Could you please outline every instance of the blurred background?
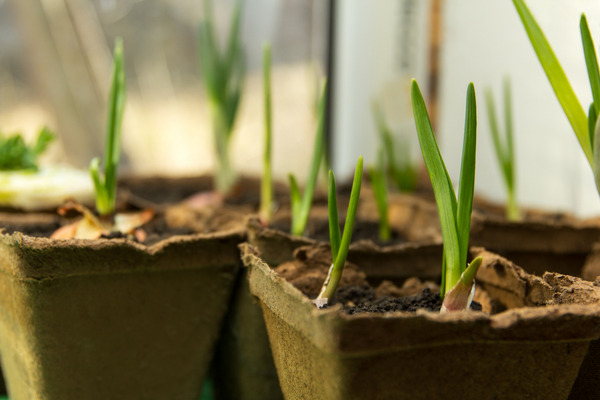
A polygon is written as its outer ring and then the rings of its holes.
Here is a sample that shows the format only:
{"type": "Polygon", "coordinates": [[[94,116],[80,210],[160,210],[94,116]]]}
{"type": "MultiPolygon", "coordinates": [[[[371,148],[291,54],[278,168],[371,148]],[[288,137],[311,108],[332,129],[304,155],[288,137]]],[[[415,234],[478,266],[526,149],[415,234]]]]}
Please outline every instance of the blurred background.
{"type": "MultiPolygon", "coordinates": [[[[502,103],[501,81],[508,75],[512,82],[518,198],[522,204],[586,216],[600,214],[600,201],[589,166],[539,64],[511,1],[443,0],[246,0],[243,9],[242,33],[248,71],[232,146],[235,168],[246,174],[260,174],[263,130],[262,80],[261,63],[263,42],[273,44],[273,163],[276,177],[283,179],[291,172],[303,179],[307,173],[315,127],[315,107],[319,85],[327,74],[331,90],[328,138],[332,169],[341,177],[349,177],[359,154],[363,154],[367,164],[374,163],[379,141],[372,113],[372,103],[378,103],[399,144],[407,148],[413,164],[422,165],[410,105],[410,79],[417,78],[427,100],[437,136],[451,176],[457,183],[463,132],[466,86],[473,80],[478,98],[478,158],[476,191],[500,203],[504,200],[504,187],[494,153],[483,98],[483,88],[492,88],[498,106],[502,103]]],[[[128,94],[122,137],[123,144],[122,171],[129,174],[194,175],[211,172],[214,164],[213,138],[198,59],[197,28],[204,17],[201,0],[0,0],[0,133],[20,131],[32,139],[43,125],[49,125],[61,138],[46,157],[48,162],[59,161],[86,168],[91,158],[103,152],[106,102],[111,78],[112,47],[117,36],[123,37],[128,94]]],[[[585,108],[591,100],[578,25],[581,12],[586,12],[593,37],[600,43],[600,3],[592,0],[530,0],[526,2],[544,30],[585,108]]],[[[235,0],[214,0],[215,21],[221,39],[225,42],[235,0]]]]}

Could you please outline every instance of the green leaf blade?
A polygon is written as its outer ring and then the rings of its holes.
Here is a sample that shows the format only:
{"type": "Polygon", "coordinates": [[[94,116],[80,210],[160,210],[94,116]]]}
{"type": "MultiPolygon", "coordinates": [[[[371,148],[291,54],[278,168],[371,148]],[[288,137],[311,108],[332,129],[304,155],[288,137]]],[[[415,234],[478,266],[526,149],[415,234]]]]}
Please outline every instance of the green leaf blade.
{"type": "MultiPolygon", "coordinates": [[[[587,70],[593,97],[593,102],[596,113],[596,115],[600,114],[600,76],[596,52],[586,19],[585,14],[582,14],[580,20],[580,29],[587,70]]],[[[595,119],[591,122],[595,124],[595,119]]]]}
{"type": "Polygon", "coordinates": [[[477,121],[475,92],[473,83],[469,83],[467,92],[464,139],[463,145],[459,186],[457,218],[456,222],[459,245],[461,275],[466,267],[470,229],[471,216],[474,192],[476,155],[476,131],[477,121]]]}
{"type": "Polygon", "coordinates": [[[314,195],[319,171],[324,154],[324,137],[325,121],[326,103],[327,85],[325,82],[322,92],[319,103],[317,131],[314,143],[312,159],[309,173],[302,197],[297,208],[292,207],[292,234],[299,236],[303,235],[307,224],[314,195]]]}
{"type": "Polygon", "coordinates": [[[337,202],[335,179],[333,172],[330,169],[329,173],[328,188],[328,209],[329,225],[330,241],[333,261],[337,258],[339,252],[341,240],[341,233],[339,224],[337,202]]]}
{"type": "Polygon", "coordinates": [[[43,153],[47,148],[50,143],[55,140],[56,136],[48,127],[43,127],[39,133],[35,143],[31,150],[37,156],[43,153]]]}
{"type": "Polygon", "coordinates": [[[228,42],[223,55],[220,50],[215,31],[212,0],[204,0],[204,20],[198,32],[198,44],[199,58],[202,76],[210,107],[213,121],[213,133],[217,162],[215,174],[215,182],[216,190],[225,196],[230,193],[237,179],[237,174],[230,162],[229,146],[232,136],[242,94],[245,74],[245,65],[244,54],[240,39],[240,29],[243,0],[237,0],[230,25],[228,42]]]}
{"type": "Polygon", "coordinates": [[[502,166],[501,170],[503,175],[503,179],[507,182],[510,177],[507,174],[505,166],[509,157],[506,150],[503,145],[500,136],[500,129],[497,117],[496,108],[492,93],[490,89],[486,89],[485,92],[485,98],[489,124],[492,137],[493,145],[498,163],[502,166]]]}
{"type": "Polygon", "coordinates": [[[574,131],[582,149],[590,165],[593,167],[593,156],[592,147],[589,138],[589,133],[587,119],[584,109],[576,96],[560,64],[541,29],[525,4],[523,0],[512,0],[515,6],[535,51],[555,93],[574,131]]]}
{"type": "Polygon", "coordinates": [[[439,150],[431,125],[425,104],[417,82],[413,80],[411,86],[411,95],[416,127],[420,145],[427,170],[429,174],[433,188],[438,210],[444,243],[444,255],[446,272],[445,287],[441,290],[445,293],[445,288],[451,288],[460,277],[461,271],[460,262],[461,256],[456,221],[456,214],[457,210],[455,194],[447,171],[439,150]]]}
{"type": "Polygon", "coordinates": [[[378,155],[378,167],[373,166],[368,169],[368,174],[373,188],[373,192],[375,199],[379,217],[379,239],[384,242],[390,240],[391,235],[391,231],[388,214],[388,194],[386,181],[384,155],[383,154],[383,148],[380,148],[378,155]]]}
{"type": "Polygon", "coordinates": [[[108,208],[110,209],[109,213],[114,211],[114,204],[116,196],[117,173],[120,157],[121,127],[125,104],[125,77],[123,55],[123,43],[121,38],[117,38],[115,44],[114,55],[113,76],[109,100],[109,111],[108,115],[104,166],[105,170],[104,185],[110,204],[108,208]]]}
{"type": "MultiPolygon", "coordinates": [[[[328,275],[316,300],[312,301],[320,308],[327,304],[329,299],[333,297],[341,278],[348,253],[356,216],[362,181],[363,163],[362,155],[358,160],[354,176],[347,213],[343,231],[337,254],[333,259],[328,275]]],[[[334,179],[329,179],[329,193],[335,192],[335,184],[334,179]]],[[[333,178],[333,173],[330,173],[330,178],[333,178]]],[[[334,211],[330,206],[330,212],[334,211]]],[[[335,219],[337,220],[337,209],[335,219]]],[[[332,250],[334,246],[332,242],[332,250]]]]}
{"type": "Polygon", "coordinates": [[[273,209],[273,189],[271,159],[272,126],[271,101],[271,48],[269,44],[265,44],[263,51],[263,77],[264,123],[265,128],[264,143],[263,166],[263,172],[261,180],[260,214],[263,221],[268,223],[272,219],[273,209]]]}
{"type": "Polygon", "coordinates": [[[342,236],[340,244],[340,248],[337,256],[335,260],[335,264],[342,268],[347,256],[354,227],[358,205],[362,182],[363,162],[363,158],[361,155],[358,160],[352,185],[351,193],[342,236]]]}

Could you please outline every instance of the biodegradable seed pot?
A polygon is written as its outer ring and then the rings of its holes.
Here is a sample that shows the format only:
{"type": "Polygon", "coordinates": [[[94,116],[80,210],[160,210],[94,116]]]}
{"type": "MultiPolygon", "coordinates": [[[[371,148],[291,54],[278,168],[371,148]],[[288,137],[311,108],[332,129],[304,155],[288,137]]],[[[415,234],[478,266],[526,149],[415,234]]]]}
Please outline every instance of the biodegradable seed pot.
{"type": "MultiPolygon", "coordinates": [[[[310,299],[271,269],[257,254],[261,250],[244,243],[242,250],[244,263],[249,269],[250,290],[261,301],[282,389],[286,398],[361,399],[494,399],[498,398],[567,399],[591,340],[600,337],[600,309],[590,304],[600,300],[600,290],[591,283],[563,275],[548,273],[542,278],[528,274],[502,257],[477,249],[471,252],[483,257],[477,298],[484,298],[488,289],[503,287],[511,290],[489,290],[491,299],[483,309],[489,312],[460,312],[443,314],[428,312],[347,315],[338,304],[319,311],[310,299]]],[[[411,269],[411,263],[404,263],[401,251],[393,255],[398,260],[398,269],[411,269]]],[[[362,265],[368,276],[372,265],[362,265]]],[[[310,252],[298,251],[305,256],[310,252]]]]}
{"type": "Polygon", "coordinates": [[[148,246],[127,239],[59,240],[28,236],[19,232],[0,235],[0,287],[0,354],[11,399],[186,399],[195,400],[199,397],[240,263],[236,246],[244,237],[244,229],[231,225],[218,232],[170,237],[148,246]]]}
{"type": "MultiPolygon", "coordinates": [[[[246,271],[242,271],[242,276],[238,281],[230,310],[225,323],[218,349],[219,356],[215,363],[216,379],[217,383],[215,388],[217,398],[234,399],[278,399],[282,397],[261,309],[255,298],[250,295],[247,282],[246,271]]],[[[266,227],[256,218],[250,218],[247,225],[248,240],[261,250],[263,256],[275,265],[290,260],[295,249],[308,244],[315,244],[319,241],[313,238],[295,236],[275,227],[266,227]]],[[[399,245],[406,250],[407,257],[413,256],[412,261],[416,267],[424,264],[424,260],[441,259],[440,245],[407,243],[399,245]],[[428,254],[424,259],[423,254],[428,254]]],[[[313,234],[326,233],[328,224],[326,207],[313,207],[307,230],[313,234]]],[[[349,258],[355,260],[373,256],[372,248],[382,248],[371,241],[365,240],[353,243],[350,249],[349,258]]],[[[401,233],[407,236],[417,237],[419,228],[407,220],[401,233]]],[[[379,270],[383,276],[387,271],[396,269],[394,264],[389,262],[385,256],[380,258],[379,270]]],[[[285,212],[278,214],[273,225],[289,227],[289,215],[285,212]]],[[[409,203],[400,213],[407,214],[413,210],[413,202],[409,203]]],[[[424,276],[436,277],[437,271],[428,271],[424,276]]],[[[367,216],[369,212],[363,212],[363,216],[367,216]]],[[[423,242],[430,238],[423,237],[423,242]]],[[[384,248],[383,253],[389,251],[384,248]]]]}

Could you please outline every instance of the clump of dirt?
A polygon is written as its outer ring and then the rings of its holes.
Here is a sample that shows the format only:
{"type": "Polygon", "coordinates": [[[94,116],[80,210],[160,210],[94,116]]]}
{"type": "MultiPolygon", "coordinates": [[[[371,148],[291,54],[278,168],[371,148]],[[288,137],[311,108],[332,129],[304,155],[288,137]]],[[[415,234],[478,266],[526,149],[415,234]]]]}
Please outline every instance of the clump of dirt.
{"type": "Polygon", "coordinates": [[[390,296],[377,297],[373,288],[367,285],[341,288],[336,292],[336,302],[342,303],[344,311],[350,314],[354,314],[366,312],[376,312],[380,313],[397,311],[416,312],[417,309],[422,309],[430,311],[438,311],[441,309],[442,301],[438,293],[434,293],[428,288],[423,289],[419,294],[410,296],[400,297],[388,297],[390,296]],[[364,294],[372,292],[372,296],[364,294]]]}

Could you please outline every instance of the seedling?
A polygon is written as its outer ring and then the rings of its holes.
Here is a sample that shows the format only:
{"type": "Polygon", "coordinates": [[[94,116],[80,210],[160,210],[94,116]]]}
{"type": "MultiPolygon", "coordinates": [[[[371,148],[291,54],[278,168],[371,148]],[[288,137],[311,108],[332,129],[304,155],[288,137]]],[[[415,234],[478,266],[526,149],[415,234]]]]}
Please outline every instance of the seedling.
{"type": "Polygon", "coordinates": [[[59,239],[69,239],[73,238],[88,239],[95,239],[109,235],[114,232],[135,236],[140,241],[144,241],[145,233],[137,228],[151,220],[154,215],[154,210],[145,210],[137,213],[115,214],[117,178],[117,172],[120,155],[120,139],[121,125],[125,103],[125,77],[123,57],[123,43],[119,37],[115,43],[113,59],[113,73],[109,101],[105,148],[104,171],[100,174],[100,162],[98,158],[94,158],[90,164],[90,173],[94,183],[96,198],[96,207],[99,217],[82,205],[74,202],[69,202],[59,209],[59,213],[64,214],[71,210],[75,210],[83,215],[83,218],[71,224],[63,226],[53,233],[52,238],[59,239]]]}
{"type": "Polygon", "coordinates": [[[290,194],[292,218],[291,225],[291,235],[302,236],[305,232],[312,203],[318,175],[319,170],[324,151],[324,123],[326,103],[326,94],[327,86],[325,82],[322,92],[319,104],[317,128],[314,145],[311,166],[307,181],[303,194],[301,196],[299,187],[295,178],[292,174],[289,175],[290,185],[290,194]]]}
{"type": "Polygon", "coordinates": [[[442,311],[455,311],[467,309],[472,298],[474,286],[474,278],[481,263],[481,258],[477,258],[467,265],[468,248],[474,189],[476,145],[476,108],[474,87],[471,82],[468,86],[464,137],[462,154],[458,200],[438,147],[431,125],[427,110],[417,82],[413,79],[411,87],[412,104],[419,141],[425,164],[430,177],[437,205],[442,230],[443,242],[443,254],[441,296],[444,298],[442,311]]]}
{"type": "Polygon", "coordinates": [[[595,49],[584,13],[580,17],[580,29],[587,70],[593,97],[593,101],[589,107],[587,116],[581,103],[575,94],[566,75],[545,36],[538,24],[523,0],[513,0],[514,4],[540,62],[559,101],[575,133],[581,147],[593,171],[597,188],[600,195],[600,152],[598,148],[599,144],[600,126],[598,126],[598,117],[600,113],[600,77],[595,49]]]}
{"type": "Polygon", "coordinates": [[[245,63],[243,51],[240,39],[240,27],[242,4],[242,0],[238,0],[235,6],[227,44],[224,53],[221,53],[214,28],[213,17],[212,0],[204,0],[205,19],[199,30],[199,50],[200,62],[205,88],[207,92],[212,120],[217,162],[215,177],[216,188],[219,193],[227,196],[238,178],[231,165],[229,149],[240,100],[245,72],[245,63]]]}
{"type": "Polygon", "coordinates": [[[102,174],[100,172],[100,161],[97,157],[92,160],[90,164],[90,171],[94,184],[96,196],[96,209],[101,216],[113,214],[115,210],[117,178],[117,172],[120,156],[120,140],[121,126],[125,102],[125,76],[123,60],[123,46],[122,41],[119,37],[115,42],[112,81],[109,100],[107,127],[104,161],[104,170],[102,174]]]}
{"type": "Polygon", "coordinates": [[[515,169],[515,163],[513,139],[512,106],[511,98],[510,81],[505,78],[504,85],[504,115],[505,133],[502,139],[500,135],[500,128],[497,118],[496,109],[492,93],[490,89],[486,90],[485,95],[491,133],[498,163],[499,163],[507,192],[507,196],[506,217],[510,220],[515,221],[521,218],[520,211],[516,200],[515,169]]]}
{"type": "Polygon", "coordinates": [[[417,171],[410,159],[410,153],[406,143],[401,143],[401,153],[396,153],[397,147],[390,128],[385,118],[382,110],[378,103],[373,103],[373,113],[382,145],[385,150],[385,157],[387,164],[387,169],[393,182],[400,191],[407,192],[412,192],[416,189],[417,181],[417,171]]]}
{"type": "Polygon", "coordinates": [[[45,151],[49,143],[55,139],[55,135],[51,132],[49,128],[44,127],[39,133],[35,142],[30,145],[26,144],[21,134],[16,134],[6,137],[0,137],[0,170],[5,171],[27,170],[36,171],[38,170],[37,158],[45,151]]]}
{"type": "Polygon", "coordinates": [[[263,173],[261,181],[261,189],[260,216],[263,223],[267,223],[271,221],[273,212],[273,188],[271,162],[271,143],[272,139],[271,134],[272,121],[271,110],[271,80],[270,76],[271,54],[271,50],[270,45],[266,44],[263,49],[263,83],[264,105],[264,115],[265,131],[264,142],[263,165],[263,173]]]}
{"type": "Polygon", "coordinates": [[[378,151],[377,164],[378,165],[369,167],[368,170],[369,178],[371,182],[379,216],[379,239],[384,242],[390,240],[391,234],[391,230],[389,222],[388,209],[388,194],[386,178],[383,148],[378,151]]]}
{"type": "Polygon", "coordinates": [[[333,172],[329,170],[328,191],[328,203],[329,221],[330,241],[333,261],[331,265],[326,279],[318,296],[313,302],[319,308],[325,307],[334,294],[340,281],[350,245],[358,204],[362,180],[363,164],[362,155],[358,160],[353,181],[348,209],[342,235],[339,224],[335,180],[333,172]]]}

